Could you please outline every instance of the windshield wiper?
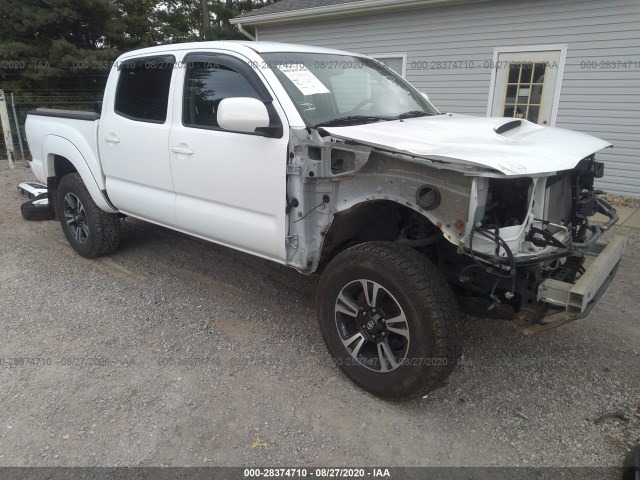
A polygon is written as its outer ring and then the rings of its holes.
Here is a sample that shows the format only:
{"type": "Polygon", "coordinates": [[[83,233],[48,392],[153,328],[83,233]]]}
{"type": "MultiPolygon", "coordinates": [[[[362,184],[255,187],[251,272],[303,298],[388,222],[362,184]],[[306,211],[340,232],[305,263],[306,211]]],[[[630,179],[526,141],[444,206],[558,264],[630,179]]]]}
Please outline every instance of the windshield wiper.
{"type": "Polygon", "coordinates": [[[386,121],[396,119],[393,117],[373,116],[357,115],[351,115],[349,116],[341,117],[316,124],[313,128],[335,126],[339,126],[354,125],[366,123],[372,123],[380,121],[386,121]]]}
{"type": "Polygon", "coordinates": [[[415,111],[411,111],[400,114],[395,118],[399,119],[403,119],[420,117],[425,116],[430,116],[433,114],[419,110],[413,110],[415,111]]]}

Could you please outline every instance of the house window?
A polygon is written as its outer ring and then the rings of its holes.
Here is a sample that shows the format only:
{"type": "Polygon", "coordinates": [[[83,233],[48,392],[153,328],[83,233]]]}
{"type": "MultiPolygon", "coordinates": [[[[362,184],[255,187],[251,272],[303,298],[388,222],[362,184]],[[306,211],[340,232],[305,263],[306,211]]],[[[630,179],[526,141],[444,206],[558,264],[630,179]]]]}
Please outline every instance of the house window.
{"type": "Polygon", "coordinates": [[[507,77],[507,85],[503,112],[503,116],[508,117],[524,118],[534,123],[538,123],[539,112],[541,103],[541,96],[544,83],[546,64],[543,62],[534,63],[520,62],[510,62],[508,66],[509,70],[507,77]]]}
{"type": "Polygon", "coordinates": [[[375,54],[369,55],[373,58],[379,61],[389,68],[397,73],[403,77],[406,77],[406,69],[407,53],[396,53],[394,54],[375,54]]]}
{"type": "Polygon", "coordinates": [[[487,116],[493,116],[523,118],[537,124],[554,126],[556,117],[566,55],[567,45],[540,45],[509,47],[498,47],[494,49],[493,62],[500,67],[492,69],[487,116]]]}

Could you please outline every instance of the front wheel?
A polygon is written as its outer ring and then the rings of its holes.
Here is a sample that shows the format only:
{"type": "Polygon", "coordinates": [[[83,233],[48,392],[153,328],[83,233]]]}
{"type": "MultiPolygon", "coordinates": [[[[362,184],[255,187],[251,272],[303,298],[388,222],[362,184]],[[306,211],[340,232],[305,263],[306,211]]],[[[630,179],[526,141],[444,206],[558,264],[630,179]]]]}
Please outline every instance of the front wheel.
{"type": "Polygon", "coordinates": [[[117,214],[106,213],[95,204],[79,174],[73,173],[63,177],[58,186],[56,201],[56,210],[64,233],[71,247],[82,256],[88,258],[94,258],[111,253],[117,249],[121,234],[121,221],[117,214]]]}
{"type": "Polygon", "coordinates": [[[317,301],[320,329],[329,351],[340,368],[352,381],[364,389],[380,397],[399,398],[426,393],[441,384],[453,370],[461,354],[462,344],[460,323],[461,317],[457,303],[443,276],[418,251],[389,242],[370,242],[347,249],[332,260],[320,279],[317,301]]]}

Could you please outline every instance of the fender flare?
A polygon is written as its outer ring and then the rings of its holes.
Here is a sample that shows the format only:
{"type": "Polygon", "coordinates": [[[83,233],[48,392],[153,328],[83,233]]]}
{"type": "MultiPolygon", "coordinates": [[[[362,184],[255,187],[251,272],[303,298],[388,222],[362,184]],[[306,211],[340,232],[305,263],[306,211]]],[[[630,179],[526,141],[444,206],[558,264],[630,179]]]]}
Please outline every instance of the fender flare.
{"type": "Polygon", "coordinates": [[[85,184],[93,200],[99,208],[108,213],[115,213],[119,212],[106,199],[84,157],[74,144],[65,138],[57,135],[49,135],[44,138],[42,145],[43,158],[46,158],[46,163],[45,170],[47,177],[55,177],[53,156],[58,155],[64,157],[74,166],[85,184]]]}

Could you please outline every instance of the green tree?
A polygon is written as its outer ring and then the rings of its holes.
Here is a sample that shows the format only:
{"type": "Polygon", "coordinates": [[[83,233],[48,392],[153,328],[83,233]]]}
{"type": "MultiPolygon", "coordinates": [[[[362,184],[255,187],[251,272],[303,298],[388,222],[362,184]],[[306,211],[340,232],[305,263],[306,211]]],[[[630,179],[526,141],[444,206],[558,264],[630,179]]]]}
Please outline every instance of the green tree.
{"type": "Polygon", "coordinates": [[[108,73],[108,62],[113,61],[120,52],[153,44],[160,40],[147,13],[157,6],[158,0],[0,0],[0,21],[4,27],[0,30],[0,81],[4,90],[74,92],[78,94],[102,89],[108,73]]]}
{"type": "Polygon", "coordinates": [[[272,2],[272,0],[0,0],[0,88],[37,98],[39,94],[56,95],[64,103],[71,103],[74,98],[99,98],[109,72],[109,64],[125,51],[157,44],[203,40],[240,39],[245,37],[228,21],[235,16],[272,2]]]}
{"type": "Polygon", "coordinates": [[[230,24],[229,20],[245,12],[273,3],[278,0],[164,0],[156,11],[156,23],[161,31],[164,42],[171,43],[206,40],[246,39],[235,26],[230,24]],[[209,15],[203,18],[203,14],[209,15]]]}

